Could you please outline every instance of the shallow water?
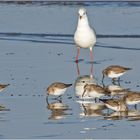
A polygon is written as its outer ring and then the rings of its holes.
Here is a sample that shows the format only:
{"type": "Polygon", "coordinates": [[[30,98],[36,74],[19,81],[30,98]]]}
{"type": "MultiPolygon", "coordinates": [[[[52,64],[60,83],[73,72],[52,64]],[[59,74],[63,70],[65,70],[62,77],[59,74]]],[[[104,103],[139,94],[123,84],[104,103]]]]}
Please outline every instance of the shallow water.
{"type": "MultiPolygon", "coordinates": [[[[80,76],[90,75],[91,67],[92,65],[89,61],[89,50],[81,50],[80,59],[82,60],[77,66],[74,62],[76,52],[76,48],[73,41],[73,34],[75,30],[77,22],[77,11],[79,7],[83,6],[87,7],[90,24],[95,28],[97,35],[97,44],[94,50],[93,76],[98,84],[102,84],[101,81],[102,76],[101,72],[107,65],[117,64],[126,66],[134,68],[122,77],[120,83],[122,87],[137,91],[140,91],[140,80],[139,73],[140,69],[139,64],[140,54],[140,39],[140,26],[139,22],[140,2],[132,3],[124,2],[105,2],[67,3],[42,3],[24,3],[20,4],[10,3],[0,3],[0,15],[1,19],[0,24],[0,63],[1,67],[0,71],[1,83],[7,83],[11,84],[0,94],[0,104],[6,108],[0,111],[0,138],[77,138],[81,139],[94,138],[140,138],[139,129],[139,116],[140,106],[138,105],[136,110],[130,106],[130,113],[134,115],[133,117],[125,114],[118,114],[104,108],[97,110],[92,109],[92,107],[96,107],[95,101],[84,102],[77,98],[76,99],[74,87],[76,81],[79,77],[76,69],[79,68],[80,76]],[[55,81],[58,81],[68,83],[73,83],[73,86],[68,89],[62,98],[62,102],[49,98],[49,104],[47,104],[45,96],[46,88],[55,81]]],[[[105,79],[105,85],[112,85],[110,79],[105,79]]]]}

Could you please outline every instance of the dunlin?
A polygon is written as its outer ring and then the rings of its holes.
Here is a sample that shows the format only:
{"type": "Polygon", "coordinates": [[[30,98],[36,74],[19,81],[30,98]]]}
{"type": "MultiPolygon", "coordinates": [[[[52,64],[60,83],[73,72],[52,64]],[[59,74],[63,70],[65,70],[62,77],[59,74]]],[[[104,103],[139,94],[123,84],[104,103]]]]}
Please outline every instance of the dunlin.
{"type": "Polygon", "coordinates": [[[95,102],[97,97],[98,98],[99,98],[103,96],[108,95],[108,94],[104,88],[98,85],[92,84],[86,84],[84,87],[84,91],[82,95],[83,98],[86,93],[89,97],[94,98],[95,98],[95,102]]]}
{"type": "Polygon", "coordinates": [[[131,70],[131,68],[129,68],[117,65],[114,65],[110,66],[104,69],[102,72],[103,75],[102,80],[103,81],[105,76],[110,77],[108,78],[112,78],[113,82],[116,78],[118,78],[124,74],[129,70],[131,70]]]}
{"type": "Polygon", "coordinates": [[[59,82],[54,82],[56,83],[52,83],[47,89],[47,95],[51,95],[60,97],[60,96],[64,94],[68,87],[72,86],[72,84],[67,84],[59,82]]]}
{"type": "Polygon", "coordinates": [[[78,63],[78,59],[80,51],[80,48],[89,48],[90,50],[90,56],[92,63],[93,61],[92,47],[95,45],[96,41],[96,36],[95,32],[89,25],[88,19],[87,15],[86,10],[85,8],[80,8],[78,13],[79,15],[78,23],[76,31],[74,35],[74,40],[78,49],[77,52],[76,59],[76,63],[78,63]]]}
{"type": "Polygon", "coordinates": [[[85,94],[83,98],[82,95],[84,91],[84,86],[87,84],[96,84],[96,82],[95,78],[90,76],[91,75],[83,75],[78,77],[77,78],[75,82],[74,89],[75,87],[75,92],[76,96],[82,99],[82,98],[87,99],[92,98],[90,97],[89,96],[85,94]]]}
{"type": "Polygon", "coordinates": [[[115,111],[127,111],[128,109],[128,108],[124,100],[125,99],[98,99],[101,101],[104,103],[105,103],[106,107],[115,111]]]}
{"type": "Polygon", "coordinates": [[[124,97],[125,100],[128,105],[135,105],[135,109],[136,108],[136,104],[140,103],[140,92],[128,91],[126,95],[124,97]]]}

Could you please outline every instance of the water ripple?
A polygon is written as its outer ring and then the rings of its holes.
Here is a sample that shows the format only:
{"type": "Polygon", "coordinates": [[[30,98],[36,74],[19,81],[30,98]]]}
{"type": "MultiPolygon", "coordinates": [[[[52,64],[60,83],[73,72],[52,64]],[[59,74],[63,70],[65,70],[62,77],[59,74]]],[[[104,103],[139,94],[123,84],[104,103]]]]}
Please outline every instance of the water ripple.
{"type": "MultiPolygon", "coordinates": [[[[16,37],[20,37],[18,36],[23,37],[43,37],[41,38],[48,37],[55,37],[59,38],[59,37],[63,38],[61,37],[68,38],[73,38],[74,35],[72,34],[57,34],[51,33],[53,34],[49,33],[29,33],[13,32],[0,32],[0,36],[3,37],[10,37],[8,36],[16,37]]],[[[111,35],[107,34],[97,34],[97,37],[100,38],[140,38],[140,34],[109,34],[111,35]]]]}
{"type": "Polygon", "coordinates": [[[101,6],[105,6],[109,7],[107,6],[120,7],[138,7],[140,6],[140,2],[138,1],[128,1],[130,0],[126,1],[105,1],[107,0],[99,1],[43,1],[45,0],[36,1],[32,0],[34,1],[21,0],[23,1],[0,1],[0,4],[5,4],[5,5],[9,4],[18,5],[36,6],[86,6],[90,7],[88,6],[96,7],[101,6]]]}
{"type": "MultiPolygon", "coordinates": [[[[57,44],[61,44],[74,45],[75,44],[73,40],[73,34],[55,34],[39,33],[15,33],[13,32],[9,33],[5,33],[1,32],[0,35],[0,40],[4,40],[17,41],[24,41],[38,43],[46,43],[57,44]]],[[[128,38],[128,39],[131,38],[133,39],[140,38],[140,35],[133,35],[135,34],[129,35],[116,35],[112,34],[114,35],[97,34],[97,38],[123,38],[121,39],[128,38]]],[[[103,44],[97,42],[96,45],[98,47],[106,48],[126,50],[140,50],[140,48],[128,47],[119,46],[115,46],[111,45],[103,44]]]]}

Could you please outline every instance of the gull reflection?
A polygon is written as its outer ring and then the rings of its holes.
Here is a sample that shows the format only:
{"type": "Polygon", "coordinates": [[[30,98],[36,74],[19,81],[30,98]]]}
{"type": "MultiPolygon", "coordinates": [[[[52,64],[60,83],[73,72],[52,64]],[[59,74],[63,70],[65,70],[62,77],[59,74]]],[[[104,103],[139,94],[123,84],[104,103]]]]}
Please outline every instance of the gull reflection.
{"type": "Polygon", "coordinates": [[[66,111],[71,110],[68,105],[67,105],[61,102],[63,101],[59,100],[55,100],[55,101],[51,103],[47,102],[47,110],[48,108],[51,112],[51,114],[48,119],[55,120],[57,120],[62,119],[66,117],[66,115],[71,115],[68,113],[66,113],[66,111]]]}
{"type": "Polygon", "coordinates": [[[104,104],[102,103],[95,103],[87,101],[77,101],[80,105],[80,107],[82,111],[80,114],[80,116],[91,117],[104,116],[105,114],[103,112],[104,109],[106,108],[104,104]]]}
{"type": "MultiPolygon", "coordinates": [[[[78,63],[76,63],[77,73],[78,76],[80,76],[80,68],[78,63]]],[[[92,75],[93,71],[93,63],[91,63],[90,72],[90,76],[93,77],[92,75]]]]}
{"type": "MultiPolygon", "coordinates": [[[[96,80],[93,76],[92,74],[93,64],[91,64],[91,68],[90,75],[80,75],[80,71],[78,63],[77,66],[77,70],[78,76],[76,80],[75,81],[74,87],[75,91],[75,95],[80,98],[83,99],[82,95],[84,91],[84,86],[87,84],[97,84],[96,80]]],[[[88,99],[92,97],[89,97],[89,96],[85,94],[84,97],[84,99],[88,99]]]]}

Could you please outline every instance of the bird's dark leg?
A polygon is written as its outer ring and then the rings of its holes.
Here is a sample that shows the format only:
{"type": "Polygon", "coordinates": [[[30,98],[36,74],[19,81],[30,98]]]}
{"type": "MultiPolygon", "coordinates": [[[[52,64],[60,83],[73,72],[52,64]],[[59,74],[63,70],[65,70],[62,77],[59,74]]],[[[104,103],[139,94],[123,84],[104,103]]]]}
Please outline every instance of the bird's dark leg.
{"type": "Polygon", "coordinates": [[[48,96],[47,94],[46,98],[46,102],[49,106],[48,96]]]}
{"type": "Polygon", "coordinates": [[[134,105],[135,110],[137,110],[137,104],[134,105]]]}
{"type": "Polygon", "coordinates": [[[107,114],[108,116],[110,112],[108,108],[107,110],[107,114]]]}
{"type": "Polygon", "coordinates": [[[120,77],[118,77],[118,82],[120,82],[120,77]]]}
{"type": "Polygon", "coordinates": [[[77,50],[76,61],[74,62],[78,63],[78,58],[80,53],[80,49],[79,46],[77,50]]]}
{"type": "Polygon", "coordinates": [[[120,76],[118,79],[118,84],[120,87],[120,76]]]}
{"type": "Polygon", "coordinates": [[[62,95],[60,95],[54,99],[59,100],[59,97],[60,99],[62,95]]]}
{"type": "Polygon", "coordinates": [[[112,78],[112,83],[115,85],[116,78],[112,78]]]}
{"type": "Polygon", "coordinates": [[[95,103],[97,103],[97,98],[95,98],[95,103]]]}

